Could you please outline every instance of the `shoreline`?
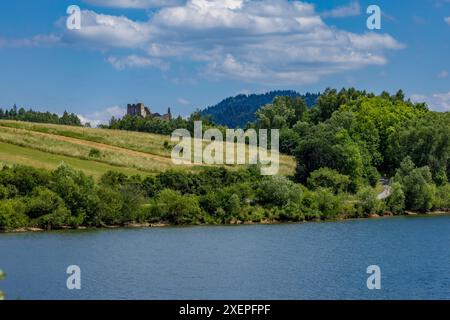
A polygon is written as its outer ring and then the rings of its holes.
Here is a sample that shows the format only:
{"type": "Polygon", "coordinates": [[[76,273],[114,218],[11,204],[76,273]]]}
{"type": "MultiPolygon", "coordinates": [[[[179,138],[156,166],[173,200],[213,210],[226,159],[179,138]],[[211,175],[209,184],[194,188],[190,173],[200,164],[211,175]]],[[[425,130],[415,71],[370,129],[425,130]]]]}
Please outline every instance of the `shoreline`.
{"type": "Polygon", "coordinates": [[[293,221],[286,221],[266,220],[258,222],[246,221],[233,221],[233,223],[221,224],[207,224],[185,225],[176,225],[164,222],[152,223],[130,223],[123,225],[111,225],[99,227],[94,227],[82,226],[74,228],[67,226],[60,229],[54,229],[48,230],[35,227],[24,227],[6,231],[7,230],[0,230],[0,234],[13,234],[36,233],[43,233],[63,231],[101,230],[116,229],[134,229],[157,228],[180,227],[190,227],[213,226],[228,226],[261,225],[271,225],[294,224],[339,222],[357,220],[376,219],[402,217],[425,217],[450,216],[450,211],[439,210],[427,213],[420,213],[408,211],[401,215],[386,214],[382,215],[374,214],[361,218],[343,218],[331,220],[316,220],[299,222],[293,221]]]}

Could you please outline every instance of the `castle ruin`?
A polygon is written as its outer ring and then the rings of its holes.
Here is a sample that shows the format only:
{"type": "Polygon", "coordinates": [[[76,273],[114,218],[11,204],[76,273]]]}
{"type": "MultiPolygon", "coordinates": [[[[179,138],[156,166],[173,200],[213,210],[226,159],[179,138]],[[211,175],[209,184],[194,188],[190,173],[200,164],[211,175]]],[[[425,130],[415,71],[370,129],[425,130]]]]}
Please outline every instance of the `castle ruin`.
{"type": "Polygon", "coordinates": [[[166,114],[162,115],[158,113],[152,113],[151,110],[142,103],[138,103],[136,104],[128,104],[127,107],[127,115],[134,116],[143,117],[141,118],[150,117],[159,118],[165,120],[172,120],[171,108],[168,108],[168,112],[166,114]]]}

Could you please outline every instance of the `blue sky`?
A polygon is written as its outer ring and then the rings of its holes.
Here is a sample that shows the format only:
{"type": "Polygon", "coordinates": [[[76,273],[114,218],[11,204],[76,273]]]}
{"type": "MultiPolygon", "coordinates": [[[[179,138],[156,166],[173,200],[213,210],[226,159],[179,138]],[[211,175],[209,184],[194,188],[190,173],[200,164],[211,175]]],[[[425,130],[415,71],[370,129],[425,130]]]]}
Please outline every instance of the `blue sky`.
{"type": "Polygon", "coordinates": [[[170,106],[175,114],[187,115],[195,109],[214,104],[226,97],[242,93],[258,93],[276,89],[292,89],[302,92],[317,92],[329,87],[355,87],[376,92],[387,90],[393,92],[401,88],[415,100],[425,100],[435,110],[450,111],[450,0],[385,0],[381,1],[331,0],[316,1],[256,0],[17,0],[2,1],[0,13],[0,107],[15,105],[61,113],[66,109],[96,123],[122,114],[127,103],[142,101],[156,112],[164,112],[170,106]],[[378,5],[383,11],[381,30],[368,31],[366,8],[372,4],[378,5]],[[68,5],[78,5],[81,10],[81,30],[66,30],[67,9],[68,5]]]}

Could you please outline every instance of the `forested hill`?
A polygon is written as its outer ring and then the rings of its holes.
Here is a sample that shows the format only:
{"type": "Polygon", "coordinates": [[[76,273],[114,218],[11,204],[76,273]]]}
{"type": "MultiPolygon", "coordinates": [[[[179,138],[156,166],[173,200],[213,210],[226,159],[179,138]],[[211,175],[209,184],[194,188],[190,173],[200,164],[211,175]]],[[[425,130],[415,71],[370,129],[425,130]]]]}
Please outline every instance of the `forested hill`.
{"type": "Polygon", "coordinates": [[[249,122],[254,122],[256,119],[255,112],[260,108],[270,103],[278,96],[288,96],[293,98],[300,97],[303,99],[309,108],[316,104],[319,94],[315,94],[307,93],[303,95],[292,90],[277,91],[273,91],[263,94],[253,94],[249,95],[241,94],[234,97],[230,97],[226,99],[214,106],[211,106],[202,111],[202,115],[209,115],[215,123],[233,128],[238,127],[244,127],[249,122]]]}

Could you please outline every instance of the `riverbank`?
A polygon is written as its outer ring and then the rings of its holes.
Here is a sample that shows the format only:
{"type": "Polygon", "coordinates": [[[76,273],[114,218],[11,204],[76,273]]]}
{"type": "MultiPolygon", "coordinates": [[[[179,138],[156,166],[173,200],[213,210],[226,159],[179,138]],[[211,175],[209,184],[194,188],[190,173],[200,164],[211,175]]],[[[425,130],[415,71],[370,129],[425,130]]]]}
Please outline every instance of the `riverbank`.
{"type": "Polygon", "coordinates": [[[263,220],[259,222],[235,220],[226,224],[205,224],[183,225],[176,225],[165,222],[153,223],[130,223],[122,225],[108,225],[100,227],[96,227],[80,226],[75,228],[67,226],[57,229],[48,230],[35,227],[24,227],[11,230],[0,230],[0,234],[29,233],[48,232],[66,230],[96,230],[119,229],[129,229],[152,228],[183,227],[208,226],[225,226],[248,225],[266,225],[289,224],[296,224],[315,223],[320,222],[324,223],[328,222],[345,221],[387,218],[400,217],[420,217],[443,216],[450,215],[450,211],[444,211],[440,210],[427,213],[421,213],[408,211],[401,215],[395,215],[391,213],[386,213],[382,215],[376,214],[372,214],[365,217],[353,218],[346,218],[323,220],[318,219],[309,221],[289,221],[267,220],[263,220]]]}

